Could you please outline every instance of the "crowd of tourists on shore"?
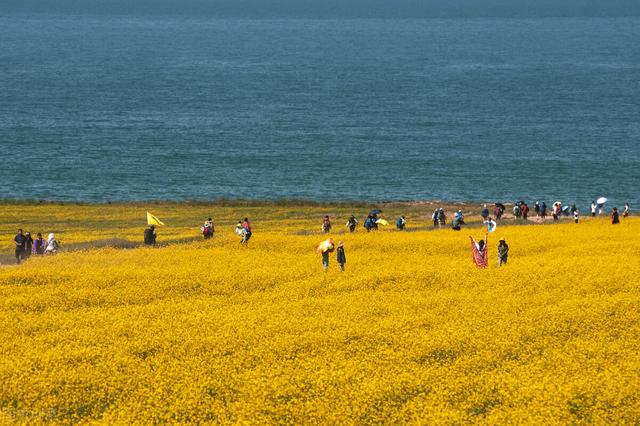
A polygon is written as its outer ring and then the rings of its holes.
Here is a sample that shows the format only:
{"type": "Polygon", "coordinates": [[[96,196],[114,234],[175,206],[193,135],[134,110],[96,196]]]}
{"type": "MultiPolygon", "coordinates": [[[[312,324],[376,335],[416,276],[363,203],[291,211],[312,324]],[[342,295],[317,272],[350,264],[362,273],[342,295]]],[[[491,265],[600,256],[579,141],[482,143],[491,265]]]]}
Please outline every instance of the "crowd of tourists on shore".
{"type": "MultiPolygon", "coordinates": [[[[14,239],[15,245],[15,256],[17,264],[33,255],[51,255],[58,252],[60,245],[52,232],[45,241],[40,232],[34,240],[29,232],[24,233],[20,228],[14,239]]],[[[580,213],[576,205],[564,206],[558,201],[553,203],[550,210],[544,201],[536,201],[533,210],[539,221],[545,221],[550,212],[554,221],[558,221],[563,216],[571,217],[575,223],[579,223],[580,213]]],[[[479,212],[488,233],[495,231],[497,223],[505,217],[506,206],[502,203],[494,203],[492,213],[486,203],[479,212]]],[[[368,232],[376,231],[381,226],[386,226],[390,223],[381,217],[382,210],[376,209],[369,212],[363,222],[364,229],[368,232]]],[[[156,217],[147,212],[149,226],[145,229],[143,239],[144,245],[155,246],[157,242],[156,224],[163,225],[156,217]]],[[[481,267],[486,266],[486,258],[487,238],[476,242],[471,236],[472,249],[476,265],[481,267]]],[[[247,246],[252,235],[251,222],[246,217],[237,222],[234,233],[240,237],[240,244],[247,246]]],[[[529,220],[530,208],[525,201],[516,201],[512,207],[513,219],[524,222],[529,220]]],[[[329,263],[328,254],[335,250],[333,240],[329,238],[321,243],[317,250],[322,256],[323,270],[327,271],[329,263]]],[[[447,224],[447,216],[444,208],[436,208],[430,217],[434,228],[444,228],[447,224]]],[[[611,224],[620,224],[620,217],[628,217],[630,213],[630,204],[626,203],[621,214],[616,206],[610,211],[611,224]]],[[[204,240],[211,239],[216,231],[213,220],[210,216],[200,228],[204,240]]],[[[592,217],[605,215],[605,199],[591,201],[590,212],[592,217]]],[[[455,231],[460,231],[466,223],[463,212],[459,209],[454,214],[450,226],[455,231]]],[[[499,266],[507,263],[509,249],[505,240],[501,239],[498,246],[499,266]]],[[[343,272],[346,262],[344,243],[340,240],[337,246],[337,262],[343,272]]],[[[325,215],[321,221],[321,234],[331,234],[332,224],[329,216],[325,215]]],[[[346,226],[350,233],[356,232],[359,221],[352,214],[347,221],[346,226]]],[[[406,230],[407,218],[403,215],[396,217],[395,226],[398,231],[406,230]]]]}

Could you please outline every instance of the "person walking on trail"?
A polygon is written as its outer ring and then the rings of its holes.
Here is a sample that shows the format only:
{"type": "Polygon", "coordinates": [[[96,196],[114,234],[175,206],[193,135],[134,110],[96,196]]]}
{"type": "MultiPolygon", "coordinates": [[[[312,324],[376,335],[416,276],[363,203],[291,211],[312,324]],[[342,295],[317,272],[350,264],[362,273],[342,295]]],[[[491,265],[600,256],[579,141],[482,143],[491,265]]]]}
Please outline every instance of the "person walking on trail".
{"type": "Polygon", "coordinates": [[[144,234],[144,244],[150,246],[155,246],[156,244],[156,240],[157,236],[155,228],[155,225],[152,225],[145,229],[144,234]]]}
{"type": "Polygon", "coordinates": [[[534,206],[534,210],[536,214],[536,217],[540,217],[541,208],[540,205],[539,201],[536,201],[535,205],[534,206]]]}
{"type": "Polygon", "coordinates": [[[401,216],[396,219],[396,226],[397,230],[401,231],[404,230],[404,229],[406,225],[406,219],[404,215],[401,216]]]}
{"type": "Polygon", "coordinates": [[[614,224],[619,224],[620,222],[619,214],[617,206],[612,209],[611,218],[611,223],[614,224]]]}
{"type": "Polygon", "coordinates": [[[623,212],[623,217],[626,218],[629,216],[630,210],[629,203],[627,202],[626,201],[623,212]]]}
{"type": "Polygon", "coordinates": [[[329,233],[330,232],[332,227],[329,216],[327,215],[325,216],[324,216],[322,224],[322,233],[325,234],[329,233]]]}
{"type": "Polygon", "coordinates": [[[595,201],[593,200],[592,199],[591,208],[591,216],[594,217],[596,216],[597,205],[595,201]]]}
{"type": "Polygon", "coordinates": [[[579,223],[579,211],[577,208],[575,211],[574,209],[573,215],[574,223],[579,223]]]}
{"type": "Polygon", "coordinates": [[[500,267],[507,264],[509,248],[504,238],[503,238],[499,240],[498,251],[498,266],[500,267]]]}
{"type": "Polygon", "coordinates": [[[477,242],[470,236],[473,258],[473,260],[477,267],[482,268],[488,268],[488,255],[487,251],[488,237],[488,233],[485,233],[485,239],[477,242]]]}
{"type": "Polygon", "coordinates": [[[57,240],[55,238],[54,233],[50,233],[47,240],[47,244],[45,250],[45,255],[51,255],[56,254],[59,248],[59,244],[57,240]]]}
{"type": "Polygon", "coordinates": [[[525,202],[522,206],[522,217],[524,221],[526,221],[528,220],[529,208],[527,204],[525,202]]]}
{"type": "Polygon", "coordinates": [[[356,229],[357,224],[358,222],[354,215],[351,215],[346,225],[349,229],[349,230],[352,234],[356,229]]]}
{"type": "Polygon", "coordinates": [[[19,265],[25,256],[26,242],[26,238],[23,234],[23,230],[18,228],[17,234],[14,238],[15,246],[15,253],[16,263],[19,265]]]}
{"type": "Polygon", "coordinates": [[[481,211],[481,216],[483,220],[487,220],[490,214],[489,210],[486,204],[485,205],[484,203],[483,208],[481,211]]]}
{"type": "Polygon", "coordinates": [[[545,221],[547,214],[547,207],[546,202],[543,201],[540,206],[540,215],[543,221],[544,219],[545,221]]]}
{"type": "Polygon", "coordinates": [[[33,243],[34,241],[29,231],[28,230],[25,234],[25,240],[26,238],[25,245],[24,258],[26,259],[30,257],[32,253],[33,243]]]}
{"type": "Polygon", "coordinates": [[[204,239],[208,239],[212,238],[215,231],[213,220],[210,216],[204,223],[203,227],[201,229],[204,239]]]}
{"type": "Polygon", "coordinates": [[[46,242],[43,237],[41,233],[37,233],[37,238],[33,241],[32,254],[37,255],[43,255],[45,251],[46,247],[46,242]]]}
{"type": "Polygon", "coordinates": [[[340,268],[340,272],[344,272],[344,268],[346,263],[346,258],[344,249],[344,245],[342,241],[338,241],[337,252],[337,262],[340,268]]]}
{"type": "Polygon", "coordinates": [[[438,216],[439,212],[438,209],[435,209],[432,215],[433,226],[436,227],[438,226],[438,216]]]}

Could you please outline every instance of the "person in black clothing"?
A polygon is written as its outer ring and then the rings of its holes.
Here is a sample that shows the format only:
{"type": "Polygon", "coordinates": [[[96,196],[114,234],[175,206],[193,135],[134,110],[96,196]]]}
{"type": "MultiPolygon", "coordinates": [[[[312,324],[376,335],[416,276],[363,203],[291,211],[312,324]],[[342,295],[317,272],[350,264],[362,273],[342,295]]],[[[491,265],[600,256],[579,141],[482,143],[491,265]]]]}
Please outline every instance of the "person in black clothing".
{"type": "Polygon", "coordinates": [[[30,257],[32,253],[33,241],[34,241],[30,233],[30,232],[27,231],[25,235],[25,248],[24,257],[25,259],[30,257]]]}
{"type": "Polygon", "coordinates": [[[155,246],[156,242],[156,237],[155,226],[153,225],[152,224],[149,228],[145,229],[144,234],[144,244],[147,245],[151,245],[155,246]]]}
{"type": "Polygon", "coordinates": [[[24,259],[25,255],[26,242],[27,240],[23,233],[23,229],[18,229],[18,232],[14,239],[15,245],[15,255],[17,264],[20,264],[21,260],[24,259]]]}
{"type": "Polygon", "coordinates": [[[356,228],[358,222],[353,214],[351,216],[348,221],[347,224],[348,227],[350,232],[354,232],[356,228]]]}
{"type": "Polygon", "coordinates": [[[619,212],[617,207],[614,207],[612,211],[611,218],[611,223],[614,224],[618,224],[620,223],[619,216],[619,212]]]}
{"type": "Polygon", "coordinates": [[[344,245],[342,241],[339,241],[337,249],[337,262],[339,265],[341,271],[344,271],[344,266],[346,262],[346,258],[344,249],[344,245]]]}

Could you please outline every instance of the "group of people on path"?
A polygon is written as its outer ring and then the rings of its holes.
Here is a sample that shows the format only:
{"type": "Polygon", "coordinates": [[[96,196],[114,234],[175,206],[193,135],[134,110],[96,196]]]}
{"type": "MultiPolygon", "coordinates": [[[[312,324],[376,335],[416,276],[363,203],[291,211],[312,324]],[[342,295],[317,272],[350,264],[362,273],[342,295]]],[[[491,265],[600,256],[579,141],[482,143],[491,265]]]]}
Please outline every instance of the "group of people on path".
{"type": "Polygon", "coordinates": [[[23,229],[18,229],[16,236],[14,237],[15,249],[15,256],[17,264],[33,255],[48,255],[55,254],[59,248],[59,244],[55,237],[54,233],[50,233],[46,241],[39,232],[34,240],[30,232],[23,233],[23,229]]]}

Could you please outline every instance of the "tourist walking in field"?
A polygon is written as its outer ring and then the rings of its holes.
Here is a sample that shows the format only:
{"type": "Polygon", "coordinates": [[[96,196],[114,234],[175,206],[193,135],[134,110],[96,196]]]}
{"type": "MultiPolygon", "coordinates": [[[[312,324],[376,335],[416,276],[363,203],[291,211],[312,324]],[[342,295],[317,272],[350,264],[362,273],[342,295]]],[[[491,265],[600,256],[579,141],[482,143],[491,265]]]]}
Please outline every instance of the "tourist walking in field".
{"type": "Polygon", "coordinates": [[[363,225],[365,229],[369,232],[372,230],[377,229],[377,226],[375,222],[375,218],[373,215],[369,214],[365,220],[363,225]]]}
{"type": "Polygon", "coordinates": [[[237,235],[241,237],[240,243],[242,244],[246,243],[245,242],[246,231],[242,225],[242,221],[238,221],[234,231],[237,235]]]}
{"type": "Polygon", "coordinates": [[[36,238],[33,243],[32,252],[32,254],[37,255],[43,255],[45,251],[46,247],[46,242],[43,237],[41,233],[38,233],[36,238]]]}
{"type": "Polygon", "coordinates": [[[324,216],[321,229],[323,234],[326,234],[330,232],[332,227],[329,216],[327,215],[325,216],[324,216]]]}
{"type": "Polygon", "coordinates": [[[485,239],[477,242],[470,236],[473,258],[475,265],[480,268],[484,268],[488,267],[488,255],[487,251],[488,237],[488,233],[485,234],[485,239]]]}
{"type": "Polygon", "coordinates": [[[534,206],[534,210],[536,214],[536,217],[540,217],[541,209],[539,201],[536,201],[535,205],[534,206]]]}
{"type": "Polygon", "coordinates": [[[344,249],[344,245],[342,241],[338,241],[337,252],[337,262],[340,268],[340,271],[343,273],[346,262],[346,258],[344,249]]]}
{"type": "Polygon", "coordinates": [[[591,207],[591,216],[594,217],[596,216],[597,205],[595,201],[596,200],[592,200],[591,207]]]}
{"type": "Polygon", "coordinates": [[[614,207],[611,214],[611,223],[614,224],[619,224],[620,222],[618,208],[616,207],[614,207]]]}
{"type": "Polygon", "coordinates": [[[59,244],[57,240],[55,238],[54,233],[50,233],[47,240],[47,244],[45,250],[45,255],[51,255],[56,254],[59,248],[59,244]]]}
{"type": "Polygon", "coordinates": [[[577,208],[573,213],[574,223],[579,223],[579,211],[577,208]]]}
{"type": "Polygon", "coordinates": [[[329,265],[329,254],[334,251],[335,248],[333,240],[330,238],[321,242],[316,250],[317,252],[321,254],[322,258],[322,262],[323,272],[327,272],[329,265]]]}
{"type": "Polygon", "coordinates": [[[628,202],[626,202],[624,208],[623,213],[623,217],[626,218],[629,216],[630,210],[628,202]]]}
{"type": "Polygon", "coordinates": [[[26,246],[26,238],[23,234],[23,230],[18,228],[17,234],[14,238],[15,246],[15,253],[16,263],[19,264],[24,258],[24,254],[26,246]]]}
{"type": "Polygon", "coordinates": [[[156,245],[156,240],[157,236],[155,228],[155,225],[150,225],[149,227],[145,229],[144,234],[144,243],[145,245],[154,246],[156,245]]]}
{"type": "Polygon", "coordinates": [[[357,224],[358,222],[354,215],[351,215],[346,225],[349,229],[349,230],[352,234],[356,229],[357,224]]]}
{"type": "Polygon", "coordinates": [[[522,206],[522,217],[524,221],[527,221],[528,219],[529,210],[530,210],[527,204],[525,202],[522,206]]]}
{"type": "Polygon", "coordinates": [[[498,266],[500,267],[507,264],[509,249],[509,248],[504,238],[503,238],[499,240],[498,251],[498,266]]]}
{"type": "Polygon", "coordinates": [[[241,242],[243,244],[248,246],[248,242],[252,236],[252,233],[251,224],[248,218],[246,216],[242,222],[242,227],[244,230],[243,238],[241,242]]]}
{"type": "Polygon", "coordinates": [[[201,229],[204,239],[208,239],[212,238],[215,231],[213,220],[210,216],[204,223],[203,227],[201,229]]]}
{"type": "Polygon", "coordinates": [[[437,210],[436,208],[432,214],[432,218],[433,226],[436,227],[438,226],[438,208],[437,210]]]}
{"type": "Polygon", "coordinates": [[[396,224],[397,230],[401,231],[404,230],[404,229],[406,225],[406,219],[404,215],[401,216],[396,219],[396,224]]]}
{"type": "Polygon", "coordinates": [[[29,231],[28,230],[25,234],[25,245],[24,258],[26,259],[30,257],[32,253],[33,243],[34,241],[29,231]]]}

